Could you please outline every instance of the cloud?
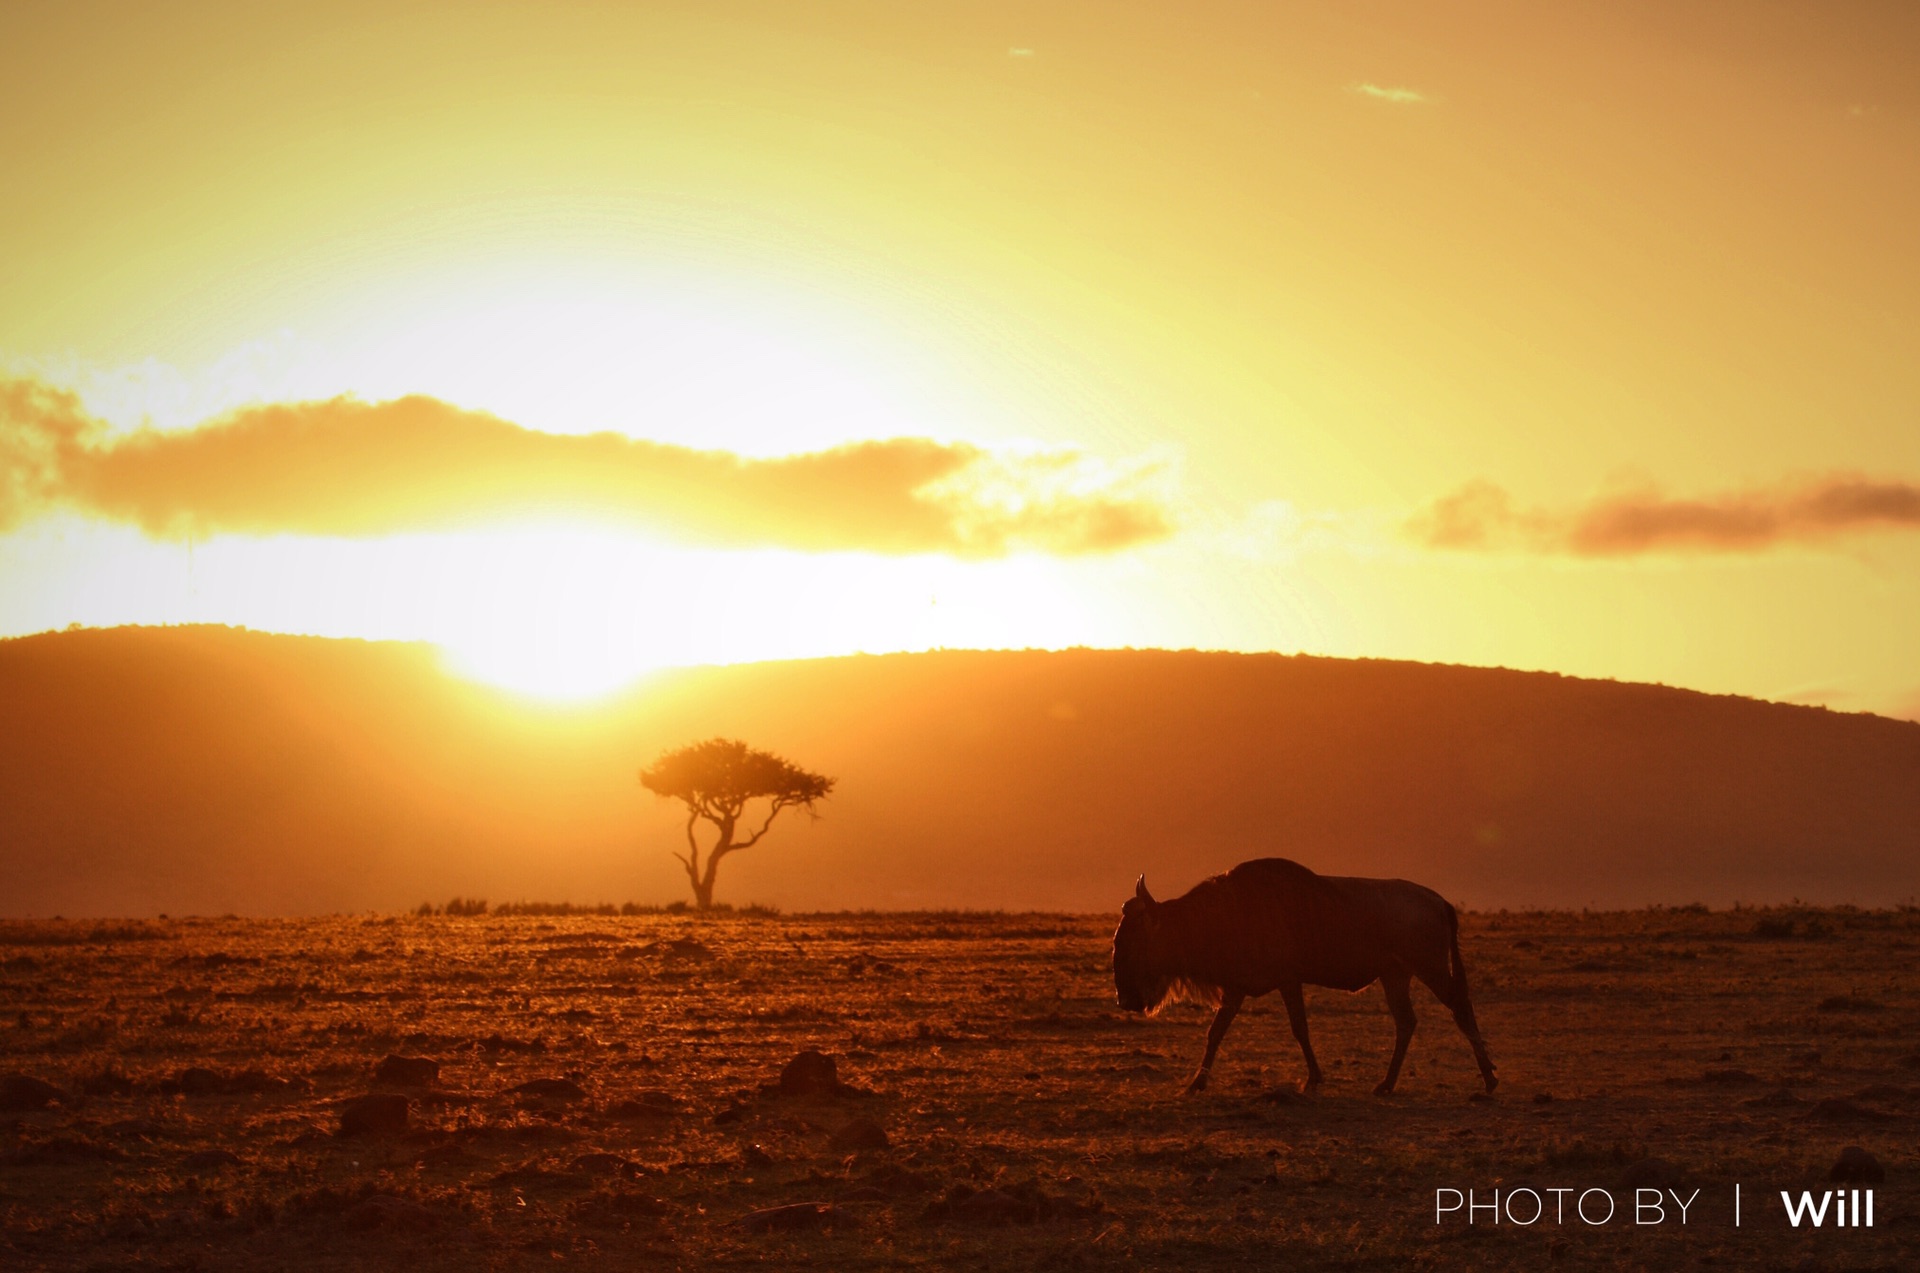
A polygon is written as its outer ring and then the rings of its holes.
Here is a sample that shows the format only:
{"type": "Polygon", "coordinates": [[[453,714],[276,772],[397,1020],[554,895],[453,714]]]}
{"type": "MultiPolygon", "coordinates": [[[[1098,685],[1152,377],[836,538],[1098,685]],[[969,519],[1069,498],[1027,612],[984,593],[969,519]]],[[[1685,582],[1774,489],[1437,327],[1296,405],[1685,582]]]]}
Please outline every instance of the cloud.
{"type": "Polygon", "coordinates": [[[1392,86],[1381,86],[1366,81],[1353,86],[1352,91],[1364,96],[1389,103],[1405,105],[1426,103],[1429,99],[1423,94],[1411,88],[1392,86]]]}
{"type": "Polygon", "coordinates": [[[0,380],[0,530],[57,507],[133,524],[155,538],[290,534],[362,537],[537,517],[606,520],[709,544],[991,557],[1022,549],[1065,555],[1108,552],[1170,535],[1170,518],[1155,489],[1163,473],[1155,463],[1108,465],[1075,451],[1008,452],[914,437],[860,442],[822,451],[763,459],[602,434],[575,436],[541,433],[420,395],[371,404],[350,398],[246,408],[189,430],[118,435],[84,411],[76,395],[32,379],[0,380]]]}
{"type": "Polygon", "coordinates": [[[1766,489],[1751,489],[1692,499],[1670,498],[1650,486],[1609,494],[1568,512],[1520,508],[1504,489],[1484,481],[1473,481],[1422,509],[1403,528],[1413,540],[1429,548],[1474,551],[1517,551],[1599,558],[1661,553],[1752,553],[1788,545],[1818,542],[1869,531],[1920,530],[1920,484],[1839,474],[1766,489]]]}

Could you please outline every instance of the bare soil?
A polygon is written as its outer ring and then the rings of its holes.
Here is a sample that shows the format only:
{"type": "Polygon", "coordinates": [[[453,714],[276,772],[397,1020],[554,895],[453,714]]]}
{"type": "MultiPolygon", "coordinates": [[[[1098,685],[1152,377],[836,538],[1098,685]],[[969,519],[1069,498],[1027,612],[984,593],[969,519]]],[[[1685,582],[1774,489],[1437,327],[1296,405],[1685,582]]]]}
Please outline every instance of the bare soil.
{"type": "Polygon", "coordinates": [[[1379,992],[1308,991],[1325,1088],[1298,1095],[1299,1056],[1278,1001],[1260,1001],[1234,1025],[1205,1095],[1183,1096],[1207,1015],[1189,1005],[1146,1020],[1116,1010],[1106,964],[1112,917],[991,914],[370,918],[0,923],[0,1267],[29,1269],[486,1269],[542,1266],[1093,1267],[1421,1269],[1920,1268],[1920,994],[1914,976],[1920,912],[1691,910],[1467,915],[1462,943],[1480,1019],[1504,1082],[1488,1100],[1448,1014],[1416,988],[1423,1020],[1397,1095],[1373,1097],[1393,1035],[1379,992]],[[1882,1164],[1873,1228],[1790,1227],[1778,1191],[1829,1190],[1828,1169],[1853,1144],[1882,1164]],[[1544,1194],[1546,1217],[1531,1225],[1435,1216],[1436,1189],[1544,1194]],[[782,1069],[807,1048],[833,1058],[837,1089],[781,1093],[782,1069]],[[1637,1187],[1698,1193],[1683,1224],[1670,1201],[1662,1224],[1634,1224],[1637,1187]],[[1580,1221],[1575,1196],[1606,1189],[1616,1214],[1604,1225],[1580,1221]]]}

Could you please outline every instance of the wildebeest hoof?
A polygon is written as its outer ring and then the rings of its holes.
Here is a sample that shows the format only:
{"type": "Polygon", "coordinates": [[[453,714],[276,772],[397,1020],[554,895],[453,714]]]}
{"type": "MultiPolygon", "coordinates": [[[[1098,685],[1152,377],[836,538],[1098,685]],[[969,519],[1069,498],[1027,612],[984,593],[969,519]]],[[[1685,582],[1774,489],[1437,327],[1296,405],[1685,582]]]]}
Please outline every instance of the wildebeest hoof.
{"type": "Polygon", "coordinates": [[[1497,1077],[1490,1074],[1485,1079],[1485,1091],[1489,1096],[1493,1093],[1498,1085],[1499,1081],[1497,1077]]]}
{"type": "Polygon", "coordinates": [[[1394,1090],[1394,1084],[1383,1081],[1373,1089],[1374,1095],[1379,1096],[1391,1096],[1394,1090]]]}
{"type": "Polygon", "coordinates": [[[1206,1091],[1208,1083],[1208,1077],[1204,1072],[1195,1076],[1186,1086],[1183,1090],[1184,1094],[1190,1095],[1206,1091]]]}

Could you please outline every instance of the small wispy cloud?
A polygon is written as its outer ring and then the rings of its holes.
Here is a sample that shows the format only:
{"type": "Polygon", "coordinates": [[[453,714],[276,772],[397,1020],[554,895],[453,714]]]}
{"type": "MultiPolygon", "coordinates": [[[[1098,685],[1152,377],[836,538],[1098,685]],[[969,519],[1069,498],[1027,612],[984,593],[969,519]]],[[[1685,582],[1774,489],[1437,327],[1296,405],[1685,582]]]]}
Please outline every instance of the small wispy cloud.
{"type": "Polygon", "coordinates": [[[1430,99],[1424,94],[1411,88],[1400,86],[1385,86],[1367,82],[1362,82],[1352,86],[1351,91],[1373,99],[1390,103],[1406,105],[1427,103],[1430,99]]]}
{"type": "Polygon", "coordinates": [[[1480,479],[1430,503],[1405,524],[1405,534],[1426,548],[1461,551],[1512,551],[1594,558],[1615,558],[1657,553],[1755,553],[1785,546],[1826,541],[1857,533],[1920,530],[1920,484],[1838,473],[1773,487],[1733,491],[1695,498],[1673,498],[1648,485],[1610,493],[1568,510],[1521,507],[1503,488],[1480,479]]]}
{"type": "Polygon", "coordinates": [[[1164,464],[1149,458],[1115,464],[1071,450],[1016,451],[912,437],[857,442],[825,450],[764,459],[607,434],[550,435],[421,395],[372,404],[349,398],[249,407],[187,430],[118,432],[83,408],[76,394],[35,380],[0,380],[0,532],[59,507],[135,526],[154,538],[292,534],[362,538],[526,518],[610,521],[702,543],[984,558],[1025,550],[1067,556],[1114,551],[1171,535],[1164,464]]]}

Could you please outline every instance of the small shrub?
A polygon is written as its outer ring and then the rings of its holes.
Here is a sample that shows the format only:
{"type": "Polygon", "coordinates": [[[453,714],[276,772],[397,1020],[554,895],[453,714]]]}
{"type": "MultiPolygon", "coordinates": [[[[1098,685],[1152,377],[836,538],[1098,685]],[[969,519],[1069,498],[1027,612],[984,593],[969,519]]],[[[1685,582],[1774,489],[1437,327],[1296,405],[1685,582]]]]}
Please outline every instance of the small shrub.
{"type": "Polygon", "coordinates": [[[449,900],[442,909],[442,913],[448,916],[478,916],[485,915],[489,909],[486,899],[472,899],[456,897],[449,900]]]}

